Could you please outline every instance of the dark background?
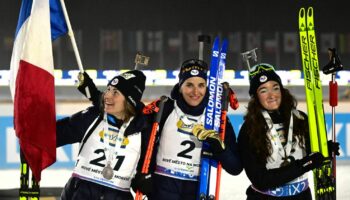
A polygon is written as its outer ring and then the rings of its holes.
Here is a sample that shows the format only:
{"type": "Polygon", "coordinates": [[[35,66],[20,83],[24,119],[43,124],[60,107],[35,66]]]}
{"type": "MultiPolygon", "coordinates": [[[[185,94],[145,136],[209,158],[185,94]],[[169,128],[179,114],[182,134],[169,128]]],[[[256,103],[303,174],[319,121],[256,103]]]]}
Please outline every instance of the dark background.
{"type": "MultiPolygon", "coordinates": [[[[297,0],[236,1],[232,0],[145,0],[141,1],[133,0],[66,0],[66,6],[76,38],[83,64],[85,69],[124,69],[133,67],[135,54],[138,50],[151,58],[148,69],[177,69],[181,62],[186,59],[198,56],[198,49],[197,34],[208,34],[214,37],[218,35],[229,39],[230,45],[227,57],[227,69],[245,70],[242,64],[240,53],[257,47],[260,61],[266,62],[276,65],[276,69],[300,69],[298,25],[298,12],[300,7],[314,6],[314,13],[320,63],[322,66],[327,63],[327,47],[337,47],[344,65],[350,62],[350,28],[349,24],[350,14],[346,1],[332,0],[305,1],[297,0]]],[[[21,1],[13,0],[0,0],[0,70],[9,69],[14,35],[21,1]]],[[[54,42],[55,69],[78,69],[69,39],[65,36],[54,42]]],[[[209,45],[204,59],[209,62],[209,45]]]]}

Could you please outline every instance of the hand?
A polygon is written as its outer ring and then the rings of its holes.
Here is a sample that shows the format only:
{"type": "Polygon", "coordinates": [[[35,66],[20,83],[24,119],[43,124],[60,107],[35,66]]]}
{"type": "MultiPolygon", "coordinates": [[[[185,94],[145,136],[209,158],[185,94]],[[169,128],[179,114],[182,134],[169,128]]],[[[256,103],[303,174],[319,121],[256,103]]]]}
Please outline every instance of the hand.
{"type": "Polygon", "coordinates": [[[312,153],[306,156],[300,160],[302,167],[303,168],[305,172],[321,167],[324,163],[325,159],[323,155],[319,152],[314,152],[316,153],[312,153]]]}
{"type": "Polygon", "coordinates": [[[80,86],[85,85],[83,84],[87,81],[91,81],[90,80],[92,81],[88,74],[84,71],[85,72],[79,72],[78,75],[77,80],[78,78],[78,86],[80,86]]]}
{"type": "Polygon", "coordinates": [[[340,146],[339,142],[334,142],[331,140],[330,139],[327,143],[328,149],[329,157],[333,157],[333,153],[337,156],[341,155],[340,154],[339,152],[340,146]]]}
{"type": "Polygon", "coordinates": [[[92,96],[97,90],[97,89],[93,81],[88,74],[84,71],[85,72],[79,72],[78,77],[78,90],[85,96],[90,99],[92,96]]]}
{"type": "Polygon", "coordinates": [[[148,114],[157,113],[159,111],[159,107],[160,99],[158,99],[150,103],[143,108],[143,114],[148,115],[148,114]]]}
{"type": "Polygon", "coordinates": [[[132,178],[131,184],[131,188],[136,192],[137,190],[141,192],[145,195],[147,196],[152,192],[153,186],[152,176],[151,174],[147,174],[137,173],[133,179],[132,178]]]}
{"type": "Polygon", "coordinates": [[[194,126],[192,132],[194,136],[195,136],[201,141],[207,141],[210,145],[210,149],[211,149],[213,153],[219,153],[225,150],[225,145],[224,143],[217,132],[213,130],[206,130],[203,125],[197,124],[195,125],[194,126]]]}

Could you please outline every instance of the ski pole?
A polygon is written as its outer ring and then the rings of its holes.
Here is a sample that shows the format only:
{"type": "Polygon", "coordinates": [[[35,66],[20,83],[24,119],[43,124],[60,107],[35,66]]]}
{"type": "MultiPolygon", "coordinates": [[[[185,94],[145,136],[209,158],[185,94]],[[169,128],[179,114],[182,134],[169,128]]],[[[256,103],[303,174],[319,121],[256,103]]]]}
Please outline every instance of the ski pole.
{"type": "MultiPolygon", "coordinates": [[[[325,66],[324,66],[322,70],[324,74],[332,74],[332,78],[330,82],[329,83],[329,104],[332,108],[332,141],[336,143],[335,126],[335,108],[338,104],[338,84],[335,78],[337,72],[343,70],[343,66],[340,61],[339,57],[335,48],[330,48],[328,49],[329,59],[329,63],[325,66]]],[[[333,178],[332,176],[333,180],[334,187],[336,187],[336,157],[335,152],[332,152],[333,160],[332,159],[333,178]]],[[[336,190],[334,190],[334,195],[336,198],[336,190]]]]}
{"type": "MultiPolygon", "coordinates": [[[[226,119],[228,108],[228,94],[229,86],[227,82],[224,82],[223,85],[222,103],[221,120],[220,134],[220,138],[224,141],[226,129],[226,119]]],[[[222,167],[221,162],[219,162],[217,168],[216,187],[215,196],[215,200],[219,200],[220,187],[221,177],[222,167]]]]}
{"type": "MultiPolygon", "coordinates": [[[[223,86],[222,105],[221,119],[220,130],[220,138],[224,141],[226,130],[226,124],[227,120],[226,120],[228,109],[228,105],[230,102],[230,107],[235,110],[239,107],[238,101],[233,91],[229,88],[229,84],[226,82],[223,83],[223,86]]],[[[221,178],[222,166],[220,162],[218,163],[217,172],[216,183],[215,200],[219,200],[220,186],[221,178]]]]}
{"type": "MultiPolygon", "coordinates": [[[[142,174],[146,174],[149,172],[149,168],[153,151],[155,141],[158,130],[159,124],[161,120],[162,112],[163,112],[164,104],[167,100],[167,98],[166,96],[162,96],[160,99],[159,105],[159,109],[156,115],[155,116],[155,120],[153,124],[151,133],[146,154],[144,160],[144,161],[141,172],[142,174]]],[[[139,190],[138,192],[137,190],[135,200],[141,200],[143,195],[142,194],[139,190]]]]}
{"type": "MultiPolygon", "coordinates": [[[[336,72],[342,70],[343,66],[336,52],[336,48],[329,48],[328,50],[330,62],[322,69],[324,74],[330,74],[332,75],[332,79],[329,83],[329,103],[332,108],[332,142],[336,142],[335,120],[335,108],[338,104],[338,85],[335,78],[336,76],[336,72]]],[[[334,188],[336,188],[336,157],[335,152],[332,152],[332,157],[333,157],[332,161],[333,177],[332,175],[333,180],[334,188]]],[[[336,197],[336,192],[334,192],[334,197],[336,197]]]]}
{"type": "Polygon", "coordinates": [[[198,36],[199,48],[199,60],[203,60],[204,62],[204,45],[206,44],[210,44],[210,41],[211,39],[209,35],[200,35],[198,36]]]}

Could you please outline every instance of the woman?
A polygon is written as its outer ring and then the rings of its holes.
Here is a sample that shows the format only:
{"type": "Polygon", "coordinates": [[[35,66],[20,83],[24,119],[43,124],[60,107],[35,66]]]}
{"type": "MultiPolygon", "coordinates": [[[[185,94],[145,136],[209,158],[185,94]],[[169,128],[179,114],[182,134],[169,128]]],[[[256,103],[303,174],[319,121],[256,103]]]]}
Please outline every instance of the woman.
{"type": "Polygon", "coordinates": [[[310,152],[309,132],[307,116],[302,112],[296,109],[297,104],[296,100],[282,84],[280,78],[275,72],[273,66],[263,63],[252,67],[249,93],[251,98],[248,104],[247,113],[244,118],[244,122],[240,130],[238,141],[240,154],[245,171],[251,183],[246,192],[248,200],[280,199],[307,200],[312,199],[307,176],[308,171],[321,166],[324,160],[323,154],[310,152]]]}
{"type": "MultiPolygon", "coordinates": [[[[202,141],[208,141],[213,158],[221,162],[224,169],[230,174],[237,175],[242,171],[240,160],[238,156],[236,140],[233,128],[227,117],[226,135],[224,144],[214,131],[203,129],[205,107],[208,101],[207,81],[207,64],[203,61],[195,59],[191,59],[183,62],[179,75],[179,81],[174,87],[171,93],[171,99],[165,102],[159,129],[160,137],[157,150],[154,155],[156,160],[155,163],[153,179],[153,191],[150,199],[155,200],[192,200],[197,199],[199,174],[202,146],[202,141]]],[[[148,118],[153,120],[153,117],[148,118]]]]}
{"type": "Polygon", "coordinates": [[[96,100],[93,106],[75,114],[57,121],[57,146],[61,146],[79,142],[80,146],[77,161],[72,176],[65,187],[61,197],[63,199],[97,199],[128,200],[133,198],[130,192],[130,187],[131,181],[139,162],[140,157],[143,158],[148,139],[146,134],[140,134],[146,127],[145,121],[141,112],[144,106],[141,100],[142,95],[145,88],[145,75],[140,71],[132,70],[115,77],[108,83],[106,91],[100,96],[95,87],[94,98],[101,97],[101,104],[99,105],[96,100]]]}

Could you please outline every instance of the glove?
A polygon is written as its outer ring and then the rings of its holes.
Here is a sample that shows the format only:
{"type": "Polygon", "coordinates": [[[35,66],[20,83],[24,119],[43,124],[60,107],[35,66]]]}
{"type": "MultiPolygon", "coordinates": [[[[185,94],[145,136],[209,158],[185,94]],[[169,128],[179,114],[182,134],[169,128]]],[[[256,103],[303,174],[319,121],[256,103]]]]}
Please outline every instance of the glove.
{"type": "Polygon", "coordinates": [[[206,130],[203,125],[199,124],[196,124],[193,128],[192,132],[194,136],[195,136],[201,141],[205,141],[209,143],[210,144],[210,148],[213,153],[220,153],[225,150],[225,145],[224,143],[217,132],[213,130],[206,130]]]}
{"type": "Polygon", "coordinates": [[[339,150],[340,150],[340,146],[339,142],[334,142],[331,140],[330,139],[327,143],[329,156],[332,157],[333,157],[333,153],[337,156],[339,156],[340,155],[339,150]]]}
{"type": "Polygon", "coordinates": [[[159,111],[159,107],[160,99],[158,99],[150,103],[144,107],[142,112],[144,113],[142,114],[149,115],[147,114],[157,113],[159,111]]]}
{"type": "Polygon", "coordinates": [[[319,152],[315,152],[308,155],[301,159],[300,162],[304,171],[305,172],[309,171],[313,169],[321,167],[324,163],[325,159],[323,155],[319,152]]]}
{"type": "Polygon", "coordinates": [[[86,90],[86,86],[89,90],[96,90],[94,89],[98,90],[97,89],[93,81],[88,74],[84,71],[83,73],[81,72],[78,73],[78,90],[83,94],[86,96],[88,95],[86,90]]]}
{"type": "Polygon", "coordinates": [[[152,175],[150,174],[137,173],[133,179],[132,178],[131,184],[131,188],[136,192],[137,190],[141,192],[145,195],[147,196],[152,192],[153,186],[152,175]]]}
{"type": "Polygon", "coordinates": [[[95,104],[98,105],[99,105],[100,101],[101,92],[99,91],[93,81],[88,74],[84,71],[83,73],[81,72],[79,72],[78,77],[78,82],[79,82],[78,86],[78,90],[86,97],[95,104]]]}
{"type": "Polygon", "coordinates": [[[86,71],[82,72],[79,72],[78,74],[78,78],[77,76],[78,80],[78,87],[84,85],[85,82],[85,85],[87,85],[86,83],[92,82],[92,80],[88,74],[87,75],[86,71]]]}

